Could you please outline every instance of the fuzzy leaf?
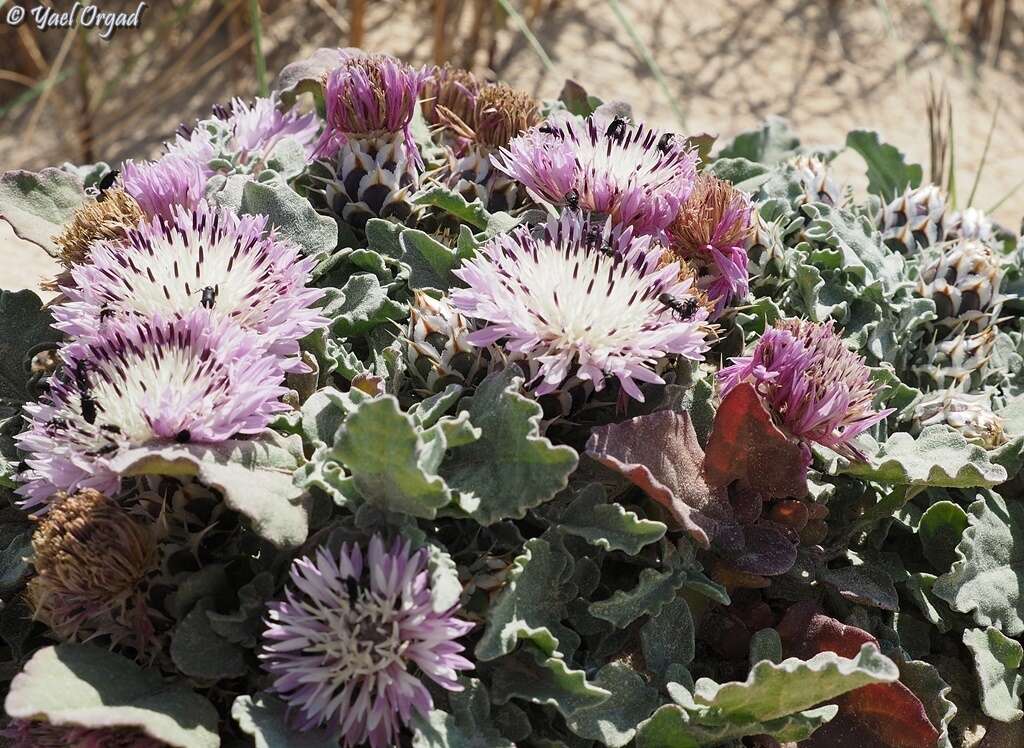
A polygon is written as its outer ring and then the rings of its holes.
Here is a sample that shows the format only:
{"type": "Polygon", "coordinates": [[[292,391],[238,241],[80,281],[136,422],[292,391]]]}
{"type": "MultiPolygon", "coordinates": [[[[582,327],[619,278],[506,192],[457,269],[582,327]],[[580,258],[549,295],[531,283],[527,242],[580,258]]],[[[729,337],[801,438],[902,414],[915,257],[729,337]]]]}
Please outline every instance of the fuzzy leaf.
{"type": "Polygon", "coordinates": [[[449,503],[451,494],[444,480],[435,473],[445,444],[427,444],[416,429],[412,418],[400,410],[398,402],[393,396],[366,400],[355,405],[338,432],[331,456],[346,467],[352,475],[352,482],[364,499],[384,509],[429,519],[436,515],[437,509],[449,503]]]}
{"type": "Polygon", "coordinates": [[[378,278],[371,273],[358,273],[350,277],[342,289],[336,291],[334,298],[328,297],[328,302],[323,311],[324,315],[331,320],[330,325],[331,330],[337,337],[344,338],[362,334],[390,320],[402,319],[408,313],[404,306],[388,298],[386,289],[382,287],[378,278]]]}
{"type": "Polygon", "coordinates": [[[479,198],[469,202],[459,193],[444,187],[436,186],[414,196],[413,202],[419,205],[432,206],[443,210],[453,215],[460,220],[482,230],[487,228],[490,216],[479,198]]]}
{"type": "Polygon", "coordinates": [[[765,164],[772,164],[795,154],[800,142],[791,132],[787,121],[778,117],[770,117],[758,128],[741,133],[721,149],[716,158],[744,158],[750,161],[765,164]]]}
{"type": "Polygon", "coordinates": [[[294,485],[292,477],[301,460],[301,445],[296,436],[290,439],[269,435],[259,440],[247,441],[227,441],[212,447],[197,445],[182,445],[128,450],[111,461],[111,468],[124,476],[143,475],[194,476],[201,482],[222,492],[227,505],[247,518],[254,531],[268,541],[281,548],[295,547],[305,540],[308,530],[308,518],[302,490],[294,485]]]}
{"type": "Polygon", "coordinates": [[[347,56],[364,54],[362,50],[354,48],[332,48],[318,48],[310,56],[293,62],[285,66],[274,81],[273,90],[278,91],[285,106],[292,106],[297,95],[306,92],[321,92],[323,76],[338,67],[347,56]]]}
{"type": "Polygon", "coordinates": [[[846,146],[860,154],[864,159],[868,168],[868,191],[890,201],[908,187],[916,187],[921,184],[923,172],[920,165],[906,163],[904,155],[896,147],[881,142],[877,131],[855,130],[847,134],[846,146]]]}
{"type": "Polygon", "coordinates": [[[252,737],[256,748],[337,748],[339,735],[322,728],[300,732],[289,728],[287,724],[287,705],[275,696],[263,693],[238,696],[232,704],[231,715],[244,733],[252,737]]]}
{"type": "Polygon", "coordinates": [[[412,723],[413,729],[412,748],[516,748],[515,744],[502,736],[492,723],[490,698],[486,688],[479,680],[462,678],[460,682],[464,687],[463,691],[450,693],[451,714],[435,708],[425,716],[416,715],[412,723]]]}
{"type": "Polygon", "coordinates": [[[957,707],[949,697],[952,689],[943,679],[936,668],[927,662],[912,660],[898,663],[901,682],[914,692],[925,708],[930,722],[941,731],[937,748],[954,748],[949,736],[949,724],[957,712],[957,707]]]}
{"type": "Polygon", "coordinates": [[[413,289],[434,289],[447,292],[456,280],[451,272],[459,263],[461,259],[458,253],[453,251],[422,231],[411,229],[401,232],[400,241],[403,250],[402,261],[410,266],[409,287],[413,289]]]}
{"type": "Polygon", "coordinates": [[[30,374],[30,351],[39,344],[59,341],[62,335],[51,327],[52,318],[37,295],[29,289],[15,292],[0,290],[0,401],[9,401],[12,406],[31,400],[33,396],[27,386],[30,374]]]}
{"type": "Polygon", "coordinates": [[[564,660],[558,657],[547,657],[535,647],[527,645],[501,661],[501,667],[494,672],[493,687],[495,703],[504,704],[514,697],[531,703],[555,707],[564,717],[569,717],[581,710],[597,706],[608,700],[611,694],[608,690],[588,682],[584,671],[572,670],[564,660]]]}
{"type": "Polygon", "coordinates": [[[640,574],[639,580],[636,586],[626,591],[618,590],[608,599],[594,602],[589,605],[589,611],[593,616],[610,622],[618,628],[623,628],[644,615],[657,615],[667,603],[675,598],[676,590],[683,586],[687,576],[679,570],[660,571],[653,569],[644,569],[640,574]]]}
{"type": "Polygon", "coordinates": [[[598,673],[593,684],[611,693],[610,698],[600,704],[574,711],[566,720],[568,727],[577,735],[595,741],[610,748],[621,748],[632,740],[636,731],[636,725],[648,717],[661,702],[656,691],[647,686],[642,677],[624,663],[614,662],[603,667],[598,673]]]}
{"type": "Polygon", "coordinates": [[[989,493],[970,505],[970,523],[956,549],[958,559],[947,573],[939,577],[933,587],[934,593],[961,613],[973,613],[975,621],[981,626],[995,626],[1008,636],[1014,637],[1024,633],[1024,599],[1021,595],[1019,581],[1024,575],[1024,505],[1019,501],[1008,502],[997,494],[989,493]]]}
{"type": "Polygon", "coordinates": [[[641,648],[648,671],[659,678],[673,665],[689,666],[693,660],[695,652],[695,625],[688,605],[680,596],[667,603],[640,628],[641,648]]]}
{"type": "Polygon", "coordinates": [[[207,613],[212,630],[229,642],[249,648],[255,647],[262,629],[263,620],[266,610],[266,602],[273,596],[275,588],[273,575],[268,572],[261,572],[238,590],[239,608],[231,613],[218,613],[212,610],[207,613]]]}
{"type": "Polygon", "coordinates": [[[1024,655],[1024,648],[1018,641],[1009,638],[996,629],[991,627],[985,630],[968,628],[963,635],[963,642],[972,652],[980,688],[980,700],[982,711],[991,718],[1005,722],[1017,721],[1024,716],[1021,706],[1022,677],[1020,669],[1024,655]]]}
{"type": "Polygon", "coordinates": [[[666,507],[679,524],[704,548],[709,547],[716,522],[732,522],[732,510],[722,490],[714,488],[706,482],[703,471],[704,454],[699,445],[689,414],[663,410],[594,429],[586,448],[589,456],[626,477],[654,500],[666,507]]]}
{"type": "Polygon", "coordinates": [[[553,544],[542,538],[527,540],[522,554],[517,557],[508,571],[506,585],[489,611],[487,625],[474,653],[479,660],[493,660],[514,650],[520,639],[530,640],[546,654],[552,654],[557,650],[568,654],[579,642],[578,636],[560,622],[565,617],[568,603],[577,597],[577,588],[573,581],[573,558],[559,543],[553,544]]]}
{"type": "MultiPolygon", "coordinates": [[[[815,748],[852,748],[863,745],[876,745],[882,748],[933,748],[940,734],[931,723],[923,705],[907,687],[897,681],[898,670],[890,682],[867,685],[839,696],[834,702],[840,707],[838,716],[816,733],[806,744],[815,748]]],[[[786,656],[809,658],[824,653],[835,653],[842,657],[852,658],[869,647],[878,648],[878,641],[865,631],[853,626],[846,625],[821,613],[813,600],[792,605],[777,626],[786,656]]]]}
{"type": "Polygon", "coordinates": [[[738,737],[747,735],[764,734],[772,736],[780,742],[791,743],[805,739],[821,726],[833,718],[837,711],[835,706],[827,706],[805,711],[766,723],[745,721],[741,717],[730,723],[708,725],[692,722],[690,714],[678,705],[664,705],[658,709],[650,719],[638,725],[637,748],[699,748],[717,746],[739,746],[738,737]]]}
{"type": "Polygon", "coordinates": [[[4,708],[11,719],[44,719],[56,724],[69,724],[92,728],[135,727],[175,748],[217,748],[220,744],[217,712],[209,701],[185,687],[166,682],[158,672],[143,669],[130,660],[95,646],[63,644],[38,650],[11,683],[4,708]]]}
{"type": "Polygon", "coordinates": [[[969,524],[967,513],[958,505],[949,501],[940,501],[931,505],[923,514],[918,526],[918,533],[924,555],[938,571],[947,572],[956,560],[956,548],[969,524]]]}
{"type": "Polygon", "coordinates": [[[833,586],[842,597],[853,602],[890,611],[899,610],[897,594],[891,578],[882,568],[869,564],[836,569],[826,569],[821,576],[823,581],[833,586]]]}
{"type": "Polygon", "coordinates": [[[662,538],[667,529],[663,523],[639,518],[637,514],[626,509],[621,504],[606,501],[604,490],[599,484],[589,484],[578,494],[559,516],[558,525],[563,532],[582,537],[590,543],[606,550],[620,550],[632,555],[639,553],[641,548],[662,538]]]}
{"type": "Polygon", "coordinates": [[[712,485],[725,487],[734,480],[740,480],[763,498],[789,497],[801,498],[807,494],[805,460],[800,445],[787,437],[778,429],[752,385],[744,383],[734,387],[723,400],[717,411],[706,454],[705,474],[712,485]]]}
{"type": "Polygon", "coordinates": [[[867,462],[850,462],[839,456],[833,463],[831,472],[889,484],[959,488],[990,487],[1005,481],[1007,476],[1004,468],[992,462],[988,453],[981,447],[968,443],[961,433],[945,425],[933,425],[925,428],[916,438],[905,432],[894,433],[878,450],[877,454],[867,462]]]}
{"type": "Polygon", "coordinates": [[[512,367],[490,375],[478,386],[474,395],[460,402],[461,409],[469,413],[470,422],[483,432],[481,438],[468,445],[454,448],[441,467],[440,472],[452,490],[461,493],[460,502],[474,520],[486,526],[503,519],[525,517],[526,511],[551,499],[568,484],[568,477],[576,469],[578,458],[572,447],[553,445],[549,439],[540,435],[539,424],[542,409],[537,403],[518,392],[523,380],[512,367]]]}
{"type": "Polygon", "coordinates": [[[175,628],[170,642],[170,655],[176,666],[183,674],[204,681],[215,681],[220,679],[241,677],[247,673],[245,649],[219,635],[212,626],[208,614],[212,608],[212,600],[207,598],[199,601],[175,628]]]}
{"type": "Polygon", "coordinates": [[[59,249],[53,238],[61,232],[75,210],[86,198],[81,178],[58,168],[47,168],[38,173],[22,170],[7,171],[0,176],[0,219],[8,222],[17,236],[42,248],[51,256],[58,257],[59,249]]]}
{"type": "Polygon", "coordinates": [[[588,117],[603,103],[596,97],[590,96],[580,84],[571,79],[566,79],[560,94],[559,99],[570,113],[582,117],[588,117]]]}

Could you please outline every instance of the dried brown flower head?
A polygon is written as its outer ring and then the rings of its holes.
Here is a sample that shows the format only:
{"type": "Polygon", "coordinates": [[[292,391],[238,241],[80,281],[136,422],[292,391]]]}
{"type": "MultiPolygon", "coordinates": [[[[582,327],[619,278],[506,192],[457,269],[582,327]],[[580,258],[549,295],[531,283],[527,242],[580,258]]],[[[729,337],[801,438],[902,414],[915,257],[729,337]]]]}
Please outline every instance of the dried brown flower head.
{"type": "Polygon", "coordinates": [[[473,129],[478,143],[493,148],[504,147],[515,136],[539,123],[541,119],[537,101],[526,92],[501,83],[487,85],[480,93],[474,113],[473,129]]]}
{"type": "Polygon", "coordinates": [[[60,249],[59,259],[66,268],[87,261],[90,247],[96,241],[106,239],[110,240],[122,238],[126,230],[139,224],[144,215],[137,202],[126,192],[119,188],[106,190],[102,200],[90,200],[78,207],[75,211],[70,222],[60,234],[54,238],[60,249]]]}
{"type": "Polygon", "coordinates": [[[477,98],[484,83],[470,71],[447,65],[436,67],[424,83],[422,94],[422,112],[428,123],[435,126],[450,126],[453,114],[455,120],[466,124],[472,120],[477,98]]]}
{"type": "Polygon", "coordinates": [[[133,516],[116,502],[91,488],[59,498],[40,523],[32,538],[36,575],[28,584],[27,597],[36,617],[63,639],[80,639],[95,634],[108,634],[116,640],[129,639],[137,648],[146,628],[141,587],[145,577],[158,564],[157,537],[150,524],[133,516]]]}

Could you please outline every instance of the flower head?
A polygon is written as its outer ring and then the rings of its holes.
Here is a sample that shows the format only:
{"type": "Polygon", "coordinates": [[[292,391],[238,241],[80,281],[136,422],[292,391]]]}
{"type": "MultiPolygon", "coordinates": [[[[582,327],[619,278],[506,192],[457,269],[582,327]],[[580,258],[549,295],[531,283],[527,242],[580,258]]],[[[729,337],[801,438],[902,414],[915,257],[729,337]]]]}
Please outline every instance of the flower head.
{"type": "MultiPolygon", "coordinates": [[[[326,127],[313,151],[317,158],[328,158],[336,153],[348,137],[372,136],[384,133],[403,133],[407,149],[416,150],[409,128],[426,75],[424,69],[416,69],[388,55],[354,55],[342,61],[341,65],[324,78],[324,92],[326,107],[326,127]]],[[[418,159],[418,154],[410,153],[411,158],[418,159]]]]}
{"type": "Polygon", "coordinates": [[[207,310],[198,309],[182,317],[144,317],[106,321],[94,336],[76,341],[64,348],[62,369],[50,379],[50,390],[38,403],[25,406],[32,426],[17,437],[20,448],[28,454],[18,493],[24,497],[24,508],[44,513],[56,492],[92,488],[109,494],[117,491],[121,478],[111,463],[122,450],[187,442],[218,443],[238,434],[261,433],[274,414],[288,407],[278,400],[287,391],[281,384],[284,373],[277,358],[266,354],[259,337],[248,333],[229,320],[213,320],[207,310]]]}
{"type": "Polygon", "coordinates": [[[669,230],[673,252],[697,271],[698,285],[714,304],[716,317],[731,302],[746,295],[748,291],[748,260],[746,244],[751,231],[751,204],[749,198],[726,181],[707,175],[699,175],[692,192],[669,230]]]}
{"type": "Polygon", "coordinates": [[[696,153],[671,133],[628,123],[623,119],[594,115],[586,119],[568,116],[550,119],[515,138],[491,160],[498,169],[522,183],[534,198],[556,204],[577,204],[584,210],[611,216],[617,226],[631,226],[636,234],[660,234],[669,226],[692,187],[696,172],[696,153]]]}
{"type": "Polygon", "coordinates": [[[142,596],[141,584],[146,575],[157,566],[157,538],[152,525],[133,516],[116,502],[91,488],[72,495],[60,494],[32,537],[36,574],[27,585],[27,598],[36,618],[44,623],[62,639],[82,641],[97,635],[107,635],[116,643],[125,642],[142,652],[153,631],[142,596]]]}
{"type": "Polygon", "coordinates": [[[268,351],[281,357],[287,369],[301,370],[298,340],[326,322],[311,305],[324,294],[320,289],[305,287],[315,259],[302,257],[298,245],[268,230],[266,215],[238,215],[227,209],[213,209],[201,204],[194,212],[178,207],[170,220],[154,219],[126,232],[122,240],[99,242],[93,246],[90,263],[72,268],[73,286],[62,289],[69,301],[54,309],[58,328],[72,336],[90,335],[113,319],[141,316],[184,314],[205,307],[213,320],[230,319],[242,327],[260,334],[260,341],[268,351]]]}
{"type": "Polygon", "coordinates": [[[5,729],[0,731],[0,735],[11,741],[8,745],[13,748],[166,748],[166,743],[151,737],[137,729],[126,727],[110,727],[90,728],[67,724],[53,724],[40,720],[15,719],[5,729]]]}
{"type": "Polygon", "coordinates": [[[128,230],[135,227],[143,220],[144,216],[138,202],[122,189],[116,188],[105,191],[102,200],[88,200],[77,208],[68,224],[55,240],[60,249],[60,260],[67,267],[87,261],[93,244],[101,240],[116,240],[124,237],[128,230]]]}
{"type": "Polygon", "coordinates": [[[480,93],[474,109],[472,125],[476,142],[488,148],[501,148],[507,146],[512,139],[540,122],[540,115],[537,101],[526,92],[501,83],[496,83],[485,86],[480,93]]]}
{"type": "Polygon", "coordinates": [[[463,122],[467,122],[472,118],[478,96],[484,85],[472,72],[445,64],[444,66],[434,67],[424,79],[421,100],[421,107],[425,120],[433,126],[448,125],[454,117],[463,122]]]}
{"type": "Polygon", "coordinates": [[[852,441],[856,436],[888,416],[893,410],[873,411],[873,401],[877,392],[863,359],[848,349],[831,324],[817,324],[804,320],[788,319],[765,331],[751,356],[732,358],[732,365],[721,370],[718,375],[723,397],[738,384],[749,381],[756,388],[767,406],[784,428],[799,439],[821,444],[850,459],[865,459],[852,441]]]}
{"type": "Polygon", "coordinates": [[[206,184],[212,172],[206,164],[180,154],[170,153],[155,161],[138,163],[127,160],[123,165],[119,179],[120,185],[138,204],[147,216],[171,219],[177,206],[193,209],[197,208],[204,198],[206,184]]]}
{"type": "Polygon", "coordinates": [[[560,219],[550,219],[541,236],[535,238],[526,227],[493,238],[479,249],[477,256],[454,273],[469,287],[452,292],[451,301],[458,310],[487,324],[467,337],[470,343],[483,346],[500,341],[509,352],[525,354],[539,362],[537,395],[551,393],[572,374],[601,390],[606,376],[616,377],[629,396],[644,400],[636,381],[658,383],[664,381],[652,370],[657,361],[671,354],[699,361],[709,345],[705,342],[707,311],[698,301],[692,279],[681,274],[679,263],[661,264],[662,248],[647,237],[633,238],[631,230],[612,232],[609,220],[602,231],[594,231],[578,212],[566,211],[560,219]]]}
{"type": "Polygon", "coordinates": [[[298,729],[307,730],[326,724],[341,731],[346,748],[368,743],[373,748],[397,745],[397,731],[410,720],[414,710],[422,715],[432,708],[432,699],[421,679],[425,677],[447,690],[458,691],[457,671],[473,668],[471,663],[459,654],[464,648],[456,641],[474,625],[456,618],[454,609],[439,612],[435,608],[424,549],[412,553],[408,542],[397,538],[388,549],[376,534],[371,540],[365,560],[361,546],[346,544],[336,553],[318,547],[315,556],[294,561],[283,601],[270,604],[262,654],[265,668],[274,676],[273,689],[289,703],[298,729]]]}

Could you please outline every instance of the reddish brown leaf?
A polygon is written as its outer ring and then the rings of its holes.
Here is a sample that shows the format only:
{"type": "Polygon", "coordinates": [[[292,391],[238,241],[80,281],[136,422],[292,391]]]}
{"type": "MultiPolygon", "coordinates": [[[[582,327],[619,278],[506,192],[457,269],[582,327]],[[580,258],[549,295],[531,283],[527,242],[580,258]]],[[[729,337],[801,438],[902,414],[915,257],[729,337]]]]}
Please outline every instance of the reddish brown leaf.
{"type": "Polygon", "coordinates": [[[723,487],[709,486],[703,474],[704,453],[699,444],[688,414],[669,411],[657,412],[595,429],[587,444],[587,454],[608,467],[620,473],[669,510],[682,527],[704,548],[708,548],[718,522],[732,523],[732,510],[723,487]]]}
{"type": "MultiPolygon", "coordinates": [[[[929,720],[923,705],[911,691],[900,682],[886,684],[872,684],[845,694],[832,702],[839,706],[839,712],[835,718],[815,732],[810,739],[801,742],[801,748],[933,748],[940,735],[929,720]]],[[[831,651],[847,658],[855,657],[864,643],[879,644],[867,631],[844,624],[822,613],[814,601],[806,601],[792,606],[777,626],[785,655],[808,659],[823,651],[831,651]]]]}
{"type": "Polygon", "coordinates": [[[773,422],[752,385],[744,383],[735,387],[723,400],[716,414],[706,456],[705,473],[710,484],[724,487],[735,480],[743,482],[760,494],[763,499],[788,497],[801,498],[807,494],[806,475],[808,464],[807,454],[801,445],[784,434],[773,422]]]}

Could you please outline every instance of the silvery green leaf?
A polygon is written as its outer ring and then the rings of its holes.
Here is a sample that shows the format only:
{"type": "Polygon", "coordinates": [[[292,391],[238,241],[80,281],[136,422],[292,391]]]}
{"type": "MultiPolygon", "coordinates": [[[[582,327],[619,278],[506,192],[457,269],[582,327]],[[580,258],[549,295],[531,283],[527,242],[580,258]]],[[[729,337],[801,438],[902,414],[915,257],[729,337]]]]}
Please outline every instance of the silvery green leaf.
{"type": "Polygon", "coordinates": [[[639,553],[641,548],[662,538],[668,528],[663,523],[644,519],[616,502],[606,500],[603,488],[598,484],[590,484],[581,491],[560,514],[558,521],[559,528],[564,532],[582,537],[590,543],[606,550],[620,550],[632,555],[639,553]]]}
{"type": "Polygon", "coordinates": [[[912,691],[922,703],[931,722],[941,732],[937,748],[954,748],[949,736],[949,724],[957,712],[957,707],[950,698],[951,686],[945,682],[935,667],[927,662],[914,660],[907,662],[898,662],[900,673],[900,681],[912,691]]]}
{"type": "Polygon", "coordinates": [[[54,240],[70,219],[76,208],[86,200],[82,179],[78,176],[57,168],[47,168],[37,173],[24,170],[14,170],[0,174],[0,219],[8,223],[19,238],[37,245],[53,257],[59,256],[59,248],[54,240]]]}
{"type": "Polygon", "coordinates": [[[323,311],[324,316],[329,317],[331,331],[338,337],[344,338],[366,333],[378,326],[393,320],[403,319],[408,313],[407,307],[389,298],[387,289],[382,287],[378,278],[371,273],[357,273],[350,277],[342,289],[336,290],[335,298],[330,297],[323,311]]]}
{"type": "Polygon", "coordinates": [[[665,682],[665,675],[673,665],[688,667],[693,660],[695,652],[695,625],[689,607],[683,598],[677,596],[663,606],[657,614],[650,617],[640,629],[641,650],[644,656],[647,671],[654,675],[659,685],[663,686],[665,682]]]}
{"type": "Polygon", "coordinates": [[[247,673],[246,650],[223,637],[213,628],[208,614],[213,610],[212,599],[207,598],[199,601],[185,617],[176,626],[171,637],[169,653],[177,669],[185,675],[206,682],[242,677],[247,673]]]}
{"type": "Polygon", "coordinates": [[[877,132],[862,130],[854,130],[847,134],[846,146],[861,155],[867,164],[868,190],[888,201],[893,199],[908,187],[916,187],[921,184],[923,173],[920,165],[906,163],[904,154],[892,145],[882,143],[877,132]]]}
{"type": "Polygon", "coordinates": [[[918,526],[918,534],[924,554],[938,572],[947,572],[956,560],[956,549],[969,523],[967,513],[958,505],[949,501],[939,501],[931,505],[923,514],[918,526]]]}
{"type": "Polygon", "coordinates": [[[991,627],[985,630],[977,629],[966,630],[963,635],[964,643],[972,653],[980,688],[980,700],[982,711],[988,716],[999,721],[1010,722],[1020,720],[1024,715],[1021,705],[1022,674],[1020,669],[1024,655],[1024,647],[1017,641],[1006,636],[997,629],[991,627]]]}
{"type": "Polygon", "coordinates": [[[584,672],[572,669],[566,661],[558,656],[547,656],[535,646],[526,645],[501,661],[501,667],[495,670],[492,685],[495,703],[502,704],[514,698],[536,704],[555,707],[567,719],[581,710],[600,705],[611,697],[611,692],[588,681],[584,672]]]}
{"type": "Polygon", "coordinates": [[[750,161],[765,164],[773,164],[796,154],[801,142],[792,133],[786,120],[778,117],[769,117],[757,128],[739,134],[730,142],[724,145],[718,154],[718,158],[744,158],[750,161]]]}
{"type": "Polygon", "coordinates": [[[515,744],[504,737],[492,724],[490,695],[480,680],[463,678],[459,680],[464,690],[449,694],[450,713],[435,708],[426,715],[417,715],[412,722],[413,733],[412,748],[516,748],[515,744]]]}
{"type": "Polygon", "coordinates": [[[656,691],[647,686],[643,678],[626,664],[614,662],[602,667],[593,682],[594,686],[608,691],[611,695],[608,699],[596,705],[579,709],[567,716],[566,723],[573,732],[582,737],[597,741],[602,745],[612,748],[622,748],[632,740],[636,732],[636,725],[648,717],[659,705],[661,701],[656,691]]]}
{"type": "Polygon", "coordinates": [[[232,704],[231,715],[245,734],[252,736],[256,748],[337,748],[340,735],[325,728],[321,728],[300,732],[289,727],[287,723],[287,705],[277,697],[266,693],[238,696],[232,704]]]}

